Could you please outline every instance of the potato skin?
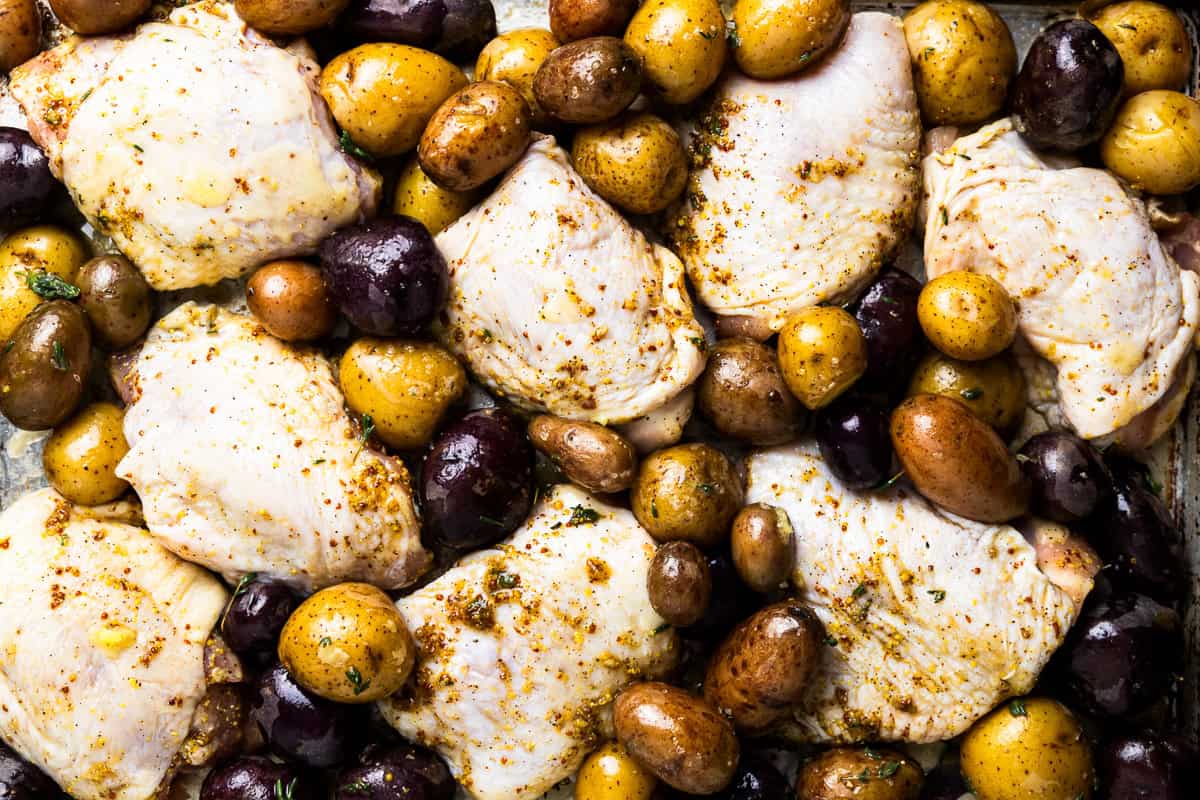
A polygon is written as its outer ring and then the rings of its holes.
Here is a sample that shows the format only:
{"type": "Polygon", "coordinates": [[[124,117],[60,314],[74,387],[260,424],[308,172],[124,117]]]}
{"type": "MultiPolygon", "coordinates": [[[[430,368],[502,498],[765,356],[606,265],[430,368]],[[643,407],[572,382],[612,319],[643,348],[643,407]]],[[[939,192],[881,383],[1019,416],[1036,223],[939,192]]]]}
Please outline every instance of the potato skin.
{"type": "Polygon", "coordinates": [[[574,421],[548,415],[538,415],[530,421],[528,432],[533,445],[551,459],[571,481],[592,492],[609,493],[623,491],[632,485],[637,465],[637,453],[631,444],[618,433],[602,425],[584,421],[574,421]]]}
{"type": "Polygon", "coordinates": [[[550,28],[558,39],[565,43],[595,36],[621,36],[637,6],[637,0],[549,0],[550,28]]]}
{"type": "Polygon", "coordinates": [[[560,41],[552,32],[539,28],[524,28],[500,34],[485,46],[478,56],[475,67],[475,79],[481,81],[488,80],[505,82],[521,93],[531,111],[534,128],[545,128],[551,119],[538,104],[532,88],[535,75],[550,53],[562,45],[560,41]]]}
{"type": "Polygon", "coordinates": [[[657,783],[653,775],[643,767],[617,742],[608,742],[588,756],[578,771],[574,788],[574,800],[650,800],[657,783]]]}
{"type": "Polygon", "coordinates": [[[850,0],[736,0],[731,14],[739,43],[732,52],[741,71],[756,79],[771,79],[784,77],[799,72],[815,63],[839,43],[849,24],[851,13],[850,0]]]}
{"type": "Polygon", "coordinates": [[[634,758],[665,783],[684,792],[695,794],[712,794],[725,788],[732,779],[739,756],[739,745],[731,724],[706,702],[676,687],[661,682],[645,682],[626,688],[614,701],[614,723],[618,740],[634,758]]]}
{"type": "Polygon", "coordinates": [[[620,39],[606,36],[597,36],[566,44],[549,54],[534,77],[533,89],[538,105],[557,121],[573,124],[592,124],[611,119],[626,109],[637,96],[642,84],[642,62],[636,52],[620,39]]]}
{"type": "Polygon", "coordinates": [[[427,124],[444,100],[466,85],[468,80],[461,70],[449,61],[428,51],[400,44],[375,43],[362,45],[337,56],[324,67],[320,79],[320,91],[336,121],[356,145],[379,157],[401,156],[416,147],[427,124]]]}
{"type": "Polygon", "coordinates": [[[89,260],[79,271],[77,280],[80,293],[79,302],[87,314],[96,338],[101,345],[111,350],[118,350],[130,346],[145,333],[151,321],[153,310],[153,292],[143,276],[125,257],[118,255],[108,255],[89,260]]]}
{"type": "Polygon", "coordinates": [[[252,27],[264,33],[274,36],[292,36],[302,34],[330,24],[349,4],[349,0],[235,0],[235,7],[239,16],[252,27]]]}
{"type": "Polygon", "coordinates": [[[431,234],[435,235],[443,230],[471,209],[480,198],[481,191],[456,192],[443,188],[430,179],[421,168],[418,159],[413,156],[399,172],[391,210],[396,214],[410,217],[422,223],[431,234]]]}
{"type": "Polygon", "coordinates": [[[981,122],[999,113],[1004,106],[1009,86],[1016,73],[1016,53],[1012,35],[1003,19],[984,3],[971,0],[927,0],[906,14],[904,21],[905,38],[914,68],[915,87],[922,115],[928,125],[963,125],[981,122]]]}
{"type": "Polygon", "coordinates": [[[801,700],[818,662],[824,634],[823,627],[810,609],[797,601],[788,600],[765,607],[737,626],[716,650],[709,663],[704,684],[705,697],[715,707],[730,718],[737,729],[754,733],[764,732],[785,717],[801,700]]]}
{"type": "Polygon", "coordinates": [[[711,347],[707,366],[697,385],[697,399],[701,412],[721,434],[760,446],[780,444],[796,437],[804,423],[804,409],[786,385],[775,350],[765,345],[747,338],[721,339],[711,347]]]}
{"type": "Polygon", "coordinates": [[[593,190],[618,207],[633,214],[651,214],[665,209],[683,193],[688,173],[688,159],[680,139],[673,128],[660,118],[648,113],[638,113],[579,130],[574,139],[572,155],[575,168],[593,190]]]}
{"type": "Polygon", "coordinates": [[[734,519],[731,531],[731,555],[736,570],[743,581],[754,591],[765,594],[786,585],[794,569],[795,553],[793,543],[794,531],[786,511],[760,502],[743,507],[734,519]]]}
{"type": "Polygon", "coordinates": [[[647,591],[652,608],[670,624],[681,627],[692,625],[700,621],[708,608],[712,592],[712,577],[706,558],[700,550],[690,543],[679,541],[672,541],[659,546],[649,570],[647,580],[647,591]]]}
{"type": "Polygon", "coordinates": [[[0,73],[7,72],[36,55],[40,49],[41,19],[35,0],[0,0],[0,73]]]}
{"type": "Polygon", "coordinates": [[[427,444],[448,407],[462,397],[467,387],[466,373],[457,360],[437,344],[389,339],[363,338],[354,342],[342,357],[339,367],[339,382],[349,407],[358,414],[371,416],[377,436],[389,446],[399,449],[411,449],[427,444]]]}
{"type": "Polygon", "coordinates": [[[1005,354],[979,361],[963,361],[935,352],[925,356],[914,371],[907,391],[907,395],[926,394],[943,395],[961,401],[978,417],[1002,433],[1010,431],[1022,420],[1026,407],[1025,377],[1014,357],[1005,354]]]}
{"type": "Polygon", "coordinates": [[[816,410],[829,404],[859,379],[867,368],[867,352],[865,340],[856,320],[846,311],[838,307],[822,306],[804,309],[792,315],[779,333],[778,348],[780,366],[788,388],[807,409],[816,410]]]}
{"type": "Polygon", "coordinates": [[[65,300],[54,300],[38,307],[19,326],[8,344],[0,349],[0,412],[17,427],[28,430],[43,430],[54,427],[70,416],[82,399],[92,364],[92,344],[89,324],[80,306],[65,300]]]}
{"type": "Polygon", "coordinates": [[[642,462],[631,493],[631,509],[641,525],[658,541],[684,540],[705,548],[715,545],[727,536],[729,523],[742,504],[743,493],[741,483],[730,461],[719,451],[707,444],[695,443],[674,446],[655,452],[642,462]]]}
{"type": "Polygon", "coordinates": [[[1011,345],[1017,331],[1017,314],[1015,305],[1002,285],[990,276],[959,270],[944,274],[932,280],[923,287],[918,300],[918,319],[929,341],[940,351],[954,358],[965,360],[980,360],[993,357],[1011,345]]]}
{"type": "Polygon", "coordinates": [[[77,235],[57,226],[39,225],[17,230],[0,243],[0,342],[7,341],[21,323],[44,299],[28,287],[27,274],[45,271],[74,284],[80,269],[89,257],[85,244],[77,235]]]}
{"type": "Polygon", "coordinates": [[[117,465],[129,450],[123,431],[124,411],[111,403],[94,403],[82,409],[64,425],[58,427],[47,441],[43,453],[43,467],[50,485],[71,502],[79,505],[94,506],[110,502],[121,496],[130,486],[126,481],[116,476],[117,465]]]}
{"type": "Polygon", "coordinates": [[[530,143],[532,129],[530,109],[518,91],[506,83],[495,81],[480,81],[469,85],[446,100],[434,114],[420,140],[418,158],[421,168],[429,178],[442,187],[457,192],[467,192],[478,188],[516,163],[530,143]]]}
{"type": "Polygon", "coordinates": [[[1153,194],[1178,194],[1189,190],[1200,183],[1200,151],[1195,144],[1200,138],[1200,102],[1177,91],[1156,90],[1133,96],[1118,110],[1115,120],[1100,142],[1100,154],[1105,167],[1137,188],[1153,194]]]}
{"type": "Polygon", "coordinates": [[[667,104],[684,104],[696,99],[715,82],[723,69],[727,53],[724,15],[717,0],[647,0],[635,14],[625,32],[624,40],[642,59],[646,81],[667,104]]]}
{"type": "Polygon", "coordinates": [[[967,733],[962,742],[960,762],[964,777],[970,784],[979,800],[1073,800],[1091,797],[1094,778],[1092,754],[1083,730],[1070,711],[1055,701],[1045,698],[1028,698],[1004,704],[976,723],[967,733]]]}
{"type": "Polygon", "coordinates": [[[320,269],[302,261],[275,261],[260,267],[248,280],[246,290],[249,309],[270,333],[284,341],[301,341],[317,339],[329,334],[337,319],[337,311],[327,291],[320,269]]]}
{"type": "Polygon", "coordinates": [[[826,751],[803,765],[797,778],[796,800],[918,800],[924,778],[921,768],[905,756],[889,749],[839,747],[826,751]],[[871,776],[866,780],[862,779],[864,775],[871,776]]]}
{"type": "Polygon", "coordinates": [[[1027,512],[1030,492],[1028,482],[1015,459],[995,432],[960,401],[939,395],[922,394],[907,398],[892,412],[891,436],[897,456],[908,478],[927,499],[954,513],[977,521],[998,523],[1010,520],[1027,512]]]}
{"type": "Polygon", "coordinates": [[[1156,89],[1178,90],[1184,87],[1190,73],[1192,61],[1192,47],[1183,23],[1176,12],[1164,5],[1143,0],[1130,0],[1105,6],[1089,18],[1112,43],[1120,55],[1124,66],[1124,94],[1128,97],[1139,93],[1156,89]]]}
{"type": "Polygon", "coordinates": [[[95,35],[119,32],[130,26],[149,10],[153,0],[49,0],[51,8],[60,21],[77,33],[83,35],[95,35]]]}
{"type": "Polygon", "coordinates": [[[362,583],[343,583],[321,590],[304,601],[291,616],[280,635],[278,654],[287,671],[306,688],[327,699],[343,703],[363,704],[384,698],[401,688],[411,672],[415,659],[415,644],[399,612],[389,597],[376,587],[362,583]]]}

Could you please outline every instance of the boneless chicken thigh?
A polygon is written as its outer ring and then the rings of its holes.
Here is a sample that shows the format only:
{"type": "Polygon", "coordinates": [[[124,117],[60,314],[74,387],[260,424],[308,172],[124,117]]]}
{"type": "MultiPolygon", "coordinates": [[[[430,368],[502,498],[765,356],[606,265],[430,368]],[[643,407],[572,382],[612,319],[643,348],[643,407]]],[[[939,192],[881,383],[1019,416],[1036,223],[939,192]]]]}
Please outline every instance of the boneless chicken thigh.
{"type": "Polygon", "coordinates": [[[919,197],[918,163],[921,131],[907,48],[899,19],[886,13],[856,13],[840,46],[816,66],[783,80],[759,81],[731,71],[716,88],[711,107],[693,131],[692,149],[697,159],[681,209],[668,230],[702,301],[719,316],[752,322],[763,335],[780,328],[788,314],[802,307],[848,299],[869,282],[883,262],[909,233],[919,197]]]}
{"type": "Polygon", "coordinates": [[[796,712],[791,735],[813,742],[892,740],[931,742],[955,737],[1006,697],[1027,693],[1075,620],[1099,565],[1094,553],[1060,528],[1041,525],[1031,532],[1032,543],[1011,526],[976,523],[940,511],[911,491],[899,487],[885,492],[855,492],[843,487],[828,469],[814,444],[798,443],[756,453],[748,461],[747,502],[769,503],[786,511],[795,529],[795,587],[824,624],[828,643],[802,706],[796,712]]]}
{"type": "Polygon", "coordinates": [[[524,408],[607,424],[630,421],[667,404],[698,377],[704,366],[704,333],[693,316],[680,261],[665,248],[653,245],[585,184],[550,137],[537,138],[491,196],[436,237],[450,268],[450,295],[436,332],[447,346],[466,361],[479,380],[524,408]]]}
{"type": "Polygon", "coordinates": [[[676,657],[676,637],[650,605],[645,582],[656,545],[628,511],[608,505],[576,487],[561,485],[545,496],[523,527],[499,546],[467,556],[440,578],[397,603],[420,648],[414,689],[380,703],[385,716],[404,736],[439,750],[463,786],[478,800],[532,800],[573,773],[607,728],[610,702],[623,687],[639,677],[654,677],[672,666],[676,657]]]}
{"type": "Polygon", "coordinates": [[[265,261],[312,251],[328,233],[374,212],[381,181],[340,150],[336,130],[315,85],[320,66],[301,52],[285,50],[245,26],[229,4],[206,0],[174,11],[166,23],[146,23],[130,36],[69,40],[13,71],[10,90],[26,111],[32,135],[50,156],[54,171],[68,187],[78,207],[98,229],[108,234],[157,289],[181,289],[238,277],[265,261]]]}
{"type": "Polygon", "coordinates": [[[75,800],[148,800],[162,787],[206,689],[203,655],[205,644],[225,605],[228,592],[208,573],[175,557],[139,528],[105,517],[100,509],[78,509],[48,488],[23,496],[0,516],[0,738],[58,782],[75,800]]]}
{"type": "Polygon", "coordinates": [[[368,448],[348,416],[327,360],[315,351],[293,347],[276,339],[250,317],[188,302],[154,325],[132,369],[133,400],[125,415],[125,434],[131,449],[117,469],[141,496],[148,530],[167,548],[234,581],[248,573],[272,576],[304,590],[360,579],[392,590],[415,581],[431,561],[421,544],[408,474],[399,460],[385,457],[368,448]]]}
{"type": "MultiPolygon", "coordinates": [[[[925,158],[925,266],[930,278],[961,268],[989,275],[1002,283],[1018,305],[1019,331],[1035,353],[1057,367],[1056,385],[1059,403],[1066,421],[1084,438],[1105,437],[1135,423],[1143,427],[1142,413],[1159,414],[1165,406],[1177,414],[1187,387],[1179,387],[1181,377],[1189,374],[1200,313],[1200,276],[1181,269],[1166,252],[1152,228],[1144,205],[1106,171],[1081,167],[1071,160],[1039,156],[1003,119],[925,158]]],[[[1170,427],[1161,420],[1147,427],[1160,431],[1170,427]]]]}

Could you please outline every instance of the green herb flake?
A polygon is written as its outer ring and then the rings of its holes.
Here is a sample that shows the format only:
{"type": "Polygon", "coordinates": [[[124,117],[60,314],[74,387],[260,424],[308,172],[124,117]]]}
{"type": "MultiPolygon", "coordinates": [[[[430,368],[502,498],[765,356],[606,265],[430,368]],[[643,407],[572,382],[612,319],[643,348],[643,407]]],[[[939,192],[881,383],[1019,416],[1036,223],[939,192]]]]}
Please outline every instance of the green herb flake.
{"type": "Polygon", "coordinates": [[[651,502],[651,516],[656,519],[659,518],[659,512],[657,506],[656,501],[652,499],[651,502]]]}
{"type": "Polygon", "coordinates": [[[699,350],[704,353],[707,349],[707,341],[702,337],[690,337],[689,341],[699,350]]]}
{"type": "Polygon", "coordinates": [[[960,392],[960,396],[964,399],[969,401],[977,399],[983,395],[983,390],[977,387],[970,387],[972,388],[965,389],[960,392]]]}
{"type": "Polygon", "coordinates": [[[1023,699],[1018,698],[1012,701],[1009,706],[1009,712],[1014,717],[1022,717],[1027,716],[1027,711],[1025,703],[1023,699]]]}
{"type": "Polygon", "coordinates": [[[931,590],[927,591],[927,594],[931,595],[935,603],[939,603],[943,602],[946,597],[946,592],[943,590],[937,589],[939,590],[931,590]]]}
{"type": "Polygon", "coordinates": [[[566,523],[568,527],[574,527],[586,524],[593,524],[600,519],[600,514],[595,509],[578,505],[573,507],[571,517],[566,523]]]}
{"type": "Polygon", "coordinates": [[[715,492],[716,488],[713,484],[707,483],[702,483],[697,486],[705,495],[711,496],[715,492]]]}
{"type": "Polygon", "coordinates": [[[132,145],[133,149],[140,153],[144,153],[144,148],[140,145],[136,143],[132,145]]]}
{"type": "Polygon", "coordinates": [[[332,641],[330,637],[326,636],[319,639],[319,647],[326,647],[331,645],[332,641]]]}
{"type": "Polygon", "coordinates": [[[711,41],[717,39],[719,34],[717,32],[709,30],[710,31],[700,31],[700,36],[706,40],[711,41]]]}
{"type": "Polygon", "coordinates": [[[671,624],[664,622],[655,628],[653,632],[655,636],[671,628],[671,624]]]}
{"type": "Polygon", "coordinates": [[[71,367],[62,344],[57,340],[52,341],[52,358],[54,369],[61,371],[66,371],[71,367]]]}
{"type": "Polygon", "coordinates": [[[936,51],[934,47],[926,47],[922,52],[922,59],[928,60],[936,51]]]}
{"type": "Polygon", "coordinates": [[[956,155],[961,158],[968,161],[971,161],[972,159],[970,156],[964,153],[957,153],[956,155]]]}
{"type": "Polygon", "coordinates": [[[56,275],[43,270],[34,272],[25,272],[25,278],[27,287],[41,298],[48,300],[62,299],[73,300],[79,297],[81,293],[79,288],[56,275]]]}
{"type": "Polygon", "coordinates": [[[370,414],[363,414],[360,419],[360,423],[361,431],[359,439],[359,447],[355,454],[355,460],[366,446],[374,433],[375,429],[375,425],[373,418],[370,414]]]}
{"type": "Polygon", "coordinates": [[[882,765],[877,771],[878,777],[882,779],[888,779],[896,775],[900,768],[900,763],[895,761],[889,761],[882,765]]]}
{"type": "Polygon", "coordinates": [[[941,221],[943,225],[948,225],[949,220],[948,211],[945,206],[940,206],[940,213],[941,221]]]}
{"type": "Polygon", "coordinates": [[[238,582],[232,596],[234,599],[244,592],[250,583],[257,577],[257,573],[251,572],[243,576],[238,582]]]}
{"type": "Polygon", "coordinates": [[[1119,23],[1115,26],[1117,27],[1125,29],[1136,32],[1137,30],[1136,26],[1126,23],[1119,23]]]}
{"type": "Polygon", "coordinates": [[[298,778],[293,778],[285,787],[281,779],[277,779],[274,785],[274,794],[276,800],[293,800],[294,791],[298,778]]]}
{"type": "Polygon", "coordinates": [[[827,634],[823,639],[823,643],[828,646],[833,647],[837,646],[838,642],[836,638],[831,635],[827,634]]]}
{"type": "Polygon", "coordinates": [[[353,688],[353,692],[355,696],[360,695],[370,687],[371,681],[363,679],[362,675],[356,667],[352,667],[345,672],[346,678],[353,688]]]}
{"type": "Polygon", "coordinates": [[[342,131],[339,140],[339,145],[342,151],[358,159],[370,162],[374,160],[371,155],[364,150],[355,143],[347,131],[342,131]]]}
{"type": "Polygon", "coordinates": [[[1147,489],[1156,495],[1161,496],[1163,489],[1163,484],[1154,477],[1149,468],[1145,468],[1142,475],[1144,483],[1147,489]]]}
{"type": "Polygon", "coordinates": [[[892,488],[900,479],[904,475],[904,471],[901,470],[889,478],[871,487],[871,490],[876,491],[882,491],[892,488]]]}
{"type": "Polygon", "coordinates": [[[735,50],[741,47],[742,42],[735,26],[731,21],[727,29],[727,42],[730,48],[735,50]]]}
{"type": "Polygon", "coordinates": [[[506,572],[502,572],[497,575],[496,580],[497,585],[503,589],[513,589],[520,583],[520,576],[506,572]]]}
{"type": "Polygon", "coordinates": [[[802,65],[806,63],[811,59],[812,55],[810,51],[805,51],[798,57],[797,64],[802,65]]]}
{"type": "Polygon", "coordinates": [[[867,588],[864,583],[859,583],[852,592],[852,596],[855,600],[859,598],[866,594],[867,588]]]}
{"type": "Polygon", "coordinates": [[[480,521],[498,528],[504,528],[505,524],[501,521],[485,515],[479,515],[479,519],[480,521]]]}
{"type": "Polygon", "coordinates": [[[365,794],[369,793],[370,789],[369,785],[364,781],[361,780],[341,786],[339,790],[340,793],[351,794],[365,794]]]}
{"type": "Polygon", "coordinates": [[[313,466],[318,465],[326,463],[326,459],[324,458],[319,458],[315,460],[314,459],[313,466]]]}

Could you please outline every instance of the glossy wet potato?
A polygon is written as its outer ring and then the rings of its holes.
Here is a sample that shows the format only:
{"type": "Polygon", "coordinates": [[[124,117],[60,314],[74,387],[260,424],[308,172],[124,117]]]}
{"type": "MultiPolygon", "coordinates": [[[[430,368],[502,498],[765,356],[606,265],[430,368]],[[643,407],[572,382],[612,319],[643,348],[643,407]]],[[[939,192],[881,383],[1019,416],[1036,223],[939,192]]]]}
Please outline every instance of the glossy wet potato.
{"type": "Polygon", "coordinates": [[[850,489],[866,489],[886,482],[892,475],[893,448],[889,432],[889,415],[879,404],[865,397],[843,396],[832,405],[819,411],[816,416],[815,434],[822,457],[833,473],[850,489]]]}
{"type": "Polygon", "coordinates": [[[631,443],[614,430],[594,423],[568,420],[548,415],[540,415],[529,421],[528,434],[535,447],[548,456],[568,479],[590,491],[604,493],[623,491],[633,484],[637,463],[637,453],[631,443]]]}
{"type": "Polygon", "coordinates": [[[345,768],[338,773],[335,784],[334,800],[449,800],[455,796],[455,782],[445,763],[433,751],[407,744],[400,744],[395,746],[369,746],[361,756],[358,764],[345,768]]]}
{"type": "Polygon", "coordinates": [[[594,124],[613,118],[626,109],[636,97],[641,86],[642,74],[642,59],[623,41],[614,37],[598,36],[566,44],[550,53],[540,67],[534,79],[533,89],[538,105],[550,115],[561,122],[575,124],[594,124]]]}
{"type": "Polygon", "coordinates": [[[220,631],[229,647],[240,654],[258,656],[275,653],[279,634],[299,602],[295,594],[286,584],[268,579],[258,579],[247,577],[243,582],[239,582],[221,620],[220,631]]]}
{"type": "Polygon", "coordinates": [[[659,547],[651,564],[647,579],[647,591],[650,602],[655,611],[671,625],[686,626],[694,624],[702,619],[708,607],[712,593],[712,577],[703,553],[693,545],[680,541],[673,541],[659,547]]]}
{"type": "Polygon", "coordinates": [[[243,756],[209,773],[201,787],[200,800],[280,800],[275,787],[281,787],[283,796],[292,800],[318,800],[320,795],[317,781],[303,769],[291,764],[276,762],[262,756],[243,756]]]}
{"type": "MultiPolygon", "coordinates": [[[[0,184],[6,188],[0,199],[0,227],[5,228],[32,223],[47,209],[58,185],[50,170],[48,157],[36,144],[28,133],[20,129],[0,126],[0,184]]],[[[0,17],[0,26],[15,24],[7,17],[0,17]]],[[[0,43],[4,36],[0,32],[0,43]]]]}
{"type": "Polygon", "coordinates": [[[624,40],[641,59],[648,88],[664,102],[673,105],[689,103],[702,95],[719,77],[727,59],[726,21],[718,0],[649,0],[642,4],[626,28],[624,40]]]}
{"type": "Polygon", "coordinates": [[[697,443],[676,446],[657,451],[642,462],[630,496],[632,509],[640,524],[659,541],[683,540],[707,547],[715,545],[728,535],[728,526],[741,504],[743,493],[741,484],[729,459],[710,445],[697,443]]]}
{"type": "Polygon", "coordinates": [[[916,800],[921,796],[922,774],[920,767],[914,762],[895,750],[880,748],[841,747],[825,751],[803,765],[797,777],[796,800],[916,800]]]}
{"type": "Polygon", "coordinates": [[[469,85],[447,99],[431,118],[419,142],[418,157],[421,169],[438,185],[455,192],[467,192],[478,188],[516,163],[531,142],[532,111],[518,90],[501,81],[479,81],[469,85]]]}
{"type": "Polygon", "coordinates": [[[757,445],[781,444],[796,437],[805,422],[805,411],[787,386],[775,351],[766,345],[744,338],[721,339],[710,348],[708,364],[697,384],[697,401],[700,411],[722,435],[757,445]]]}
{"type": "Polygon", "coordinates": [[[1072,523],[1085,519],[1110,500],[1112,490],[1111,479],[1101,457],[1090,444],[1067,432],[1053,431],[1036,435],[1023,445],[1018,456],[1022,471],[1029,477],[1033,488],[1032,507],[1036,514],[1059,522],[1072,523]]]}
{"type": "Polygon", "coordinates": [[[337,311],[329,295],[320,269],[302,261],[276,261],[263,266],[251,276],[246,285],[247,303],[252,314],[275,336],[286,341],[301,341],[321,338],[331,331],[337,319],[337,311]]]}
{"type": "Polygon", "coordinates": [[[923,337],[916,308],[922,285],[909,274],[890,267],[884,269],[853,306],[852,312],[861,329],[867,349],[867,367],[862,380],[869,385],[886,387],[901,384],[919,356],[923,337]]]}
{"type": "Polygon", "coordinates": [[[760,503],[755,503],[742,508],[735,517],[731,529],[731,557],[738,573],[747,586],[763,595],[786,585],[794,567],[795,553],[793,542],[794,530],[785,510],[760,503]]]}
{"type": "Polygon", "coordinates": [[[475,80],[503,81],[521,93],[530,109],[533,127],[543,129],[552,121],[539,105],[533,90],[533,82],[538,70],[549,54],[563,43],[552,33],[544,28],[522,28],[501,34],[488,43],[480,53],[475,65],[475,80]]]}
{"type": "Polygon", "coordinates": [[[1168,742],[1151,736],[1125,733],[1119,734],[1103,744],[1097,755],[1098,767],[1101,784],[1104,788],[1101,797],[1105,800],[1186,800],[1194,794],[1194,753],[1181,753],[1168,742]]]}
{"type": "Polygon", "coordinates": [[[29,430],[42,430],[53,427],[68,418],[82,399],[92,364],[90,327],[82,310],[76,305],[64,300],[56,300],[38,307],[18,328],[0,358],[0,412],[17,427],[29,430]]]}
{"type": "Polygon", "coordinates": [[[485,44],[496,35],[495,10],[491,0],[383,0],[353,0],[339,23],[340,30],[359,42],[392,42],[430,49],[458,62],[474,57],[485,44]]]}
{"type": "Polygon", "coordinates": [[[149,10],[152,0],[49,0],[50,5],[58,19],[74,31],[82,35],[96,35],[118,32],[132,25],[149,10]]]}
{"type": "Polygon", "coordinates": [[[153,292],[140,272],[125,257],[118,255],[108,255],[93,259],[80,268],[77,280],[80,293],[79,302],[86,312],[97,340],[107,349],[118,350],[129,346],[141,338],[150,325],[153,311],[153,292]]]}
{"type": "Polygon", "coordinates": [[[280,663],[261,673],[255,684],[250,710],[250,722],[258,728],[271,750],[278,755],[318,768],[331,767],[347,759],[361,731],[360,709],[326,700],[305,690],[280,663]]]}
{"type": "Polygon", "coordinates": [[[616,742],[610,742],[593,752],[584,762],[577,774],[574,790],[574,800],[652,800],[657,781],[653,775],[616,742]]]}
{"type": "Polygon", "coordinates": [[[55,431],[47,441],[43,453],[43,466],[48,482],[67,499],[79,505],[93,506],[114,501],[129,489],[129,484],[116,475],[117,466],[129,450],[123,430],[124,414],[121,408],[109,403],[94,403],[84,408],[55,431]]]}

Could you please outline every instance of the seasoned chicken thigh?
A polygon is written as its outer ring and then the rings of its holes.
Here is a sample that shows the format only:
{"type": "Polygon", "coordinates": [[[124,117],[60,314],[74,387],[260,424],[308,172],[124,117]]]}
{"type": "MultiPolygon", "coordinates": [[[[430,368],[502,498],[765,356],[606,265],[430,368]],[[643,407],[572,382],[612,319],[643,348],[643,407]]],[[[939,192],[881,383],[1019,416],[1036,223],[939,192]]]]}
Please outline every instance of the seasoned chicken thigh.
{"type": "Polygon", "coordinates": [[[803,307],[850,298],[866,284],[910,230],[919,194],[918,164],[921,130],[906,44],[899,19],[886,13],[855,13],[841,46],[816,66],[791,78],[761,82],[731,71],[717,87],[712,107],[694,131],[692,147],[697,159],[686,198],[669,232],[702,301],[728,324],[732,317],[751,323],[760,338],[780,328],[788,314],[803,307]]]}
{"type": "Polygon", "coordinates": [[[490,197],[440,234],[436,240],[450,267],[450,296],[436,333],[472,370],[481,381],[522,407],[605,424],[629,421],[664,406],[697,378],[704,366],[704,334],[693,314],[679,260],[666,249],[652,244],[585,184],[550,137],[538,138],[490,197]]]}
{"type": "Polygon", "coordinates": [[[281,49],[243,24],[229,4],[207,0],[173,11],[167,23],[148,23],[129,36],[70,40],[13,71],[10,89],[28,115],[30,132],[51,157],[52,166],[92,224],[109,235],[157,289],[181,289],[237,277],[268,260],[309,252],[330,232],[374,212],[381,182],[339,149],[336,130],[315,86],[320,66],[309,56],[281,49]]]}
{"type": "Polygon", "coordinates": [[[234,581],[248,573],[273,576],[305,590],[358,579],[391,589],[412,583],[431,561],[421,544],[408,475],[401,463],[367,448],[345,411],[328,362],[318,353],[281,343],[250,318],[212,307],[188,303],[171,312],[152,328],[134,366],[133,401],[126,412],[125,433],[131,449],[118,466],[118,474],[130,482],[141,498],[148,529],[165,547],[234,581]]]}
{"type": "Polygon", "coordinates": [[[75,800],[147,800],[158,791],[190,729],[194,712],[205,692],[204,646],[225,605],[228,593],[212,575],[169,554],[141,529],[104,516],[104,509],[76,508],[52,490],[44,489],[24,496],[0,515],[0,738],[58,782],[75,800]]]}
{"type": "Polygon", "coordinates": [[[1139,428],[1161,431],[1171,426],[1139,419],[1139,415],[1182,406],[1179,379],[1188,374],[1200,315],[1200,276],[1180,269],[1160,244],[1143,205],[1105,171],[1080,167],[1072,160],[1039,156],[1003,119],[925,158],[925,266],[930,278],[961,268],[983,273],[1001,282],[1018,304],[1019,331],[1035,353],[1057,367],[1057,398],[1067,422],[1084,438],[1106,437],[1137,421],[1139,428]],[[1175,385],[1173,398],[1156,407],[1175,385]]]}
{"type": "Polygon", "coordinates": [[[674,664],[677,639],[650,605],[645,582],[656,545],[628,511],[607,505],[578,488],[562,484],[545,497],[522,528],[497,548],[468,555],[442,577],[397,603],[419,646],[416,686],[408,695],[382,701],[381,710],[402,735],[439,750],[463,786],[478,800],[531,800],[574,773],[609,723],[609,706],[615,694],[636,678],[657,676],[674,664]]]}
{"type": "Polygon", "coordinates": [[[796,566],[793,580],[799,593],[818,615],[830,641],[789,733],[802,740],[824,742],[887,740],[930,742],[954,737],[1006,697],[1028,692],[1075,619],[1100,564],[1092,551],[1056,526],[1039,526],[1031,532],[1032,544],[1011,526],[976,523],[942,512],[909,490],[898,488],[885,492],[854,492],[842,486],[825,465],[815,444],[801,443],[759,452],[749,457],[747,502],[763,502],[786,510],[795,529],[796,566]]]}

